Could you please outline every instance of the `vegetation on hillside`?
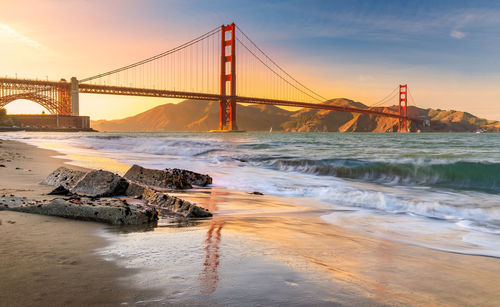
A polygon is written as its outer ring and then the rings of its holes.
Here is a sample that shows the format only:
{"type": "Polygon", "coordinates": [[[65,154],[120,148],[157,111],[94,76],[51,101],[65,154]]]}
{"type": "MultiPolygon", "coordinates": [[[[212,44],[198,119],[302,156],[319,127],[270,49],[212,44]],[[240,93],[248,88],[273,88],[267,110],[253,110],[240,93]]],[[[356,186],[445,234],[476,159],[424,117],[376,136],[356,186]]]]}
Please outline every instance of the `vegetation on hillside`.
{"type": "Polygon", "coordinates": [[[5,108],[0,108],[0,126],[7,127],[18,126],[19,124],[18,120],[13,118],[9,117],[5,108]]]}

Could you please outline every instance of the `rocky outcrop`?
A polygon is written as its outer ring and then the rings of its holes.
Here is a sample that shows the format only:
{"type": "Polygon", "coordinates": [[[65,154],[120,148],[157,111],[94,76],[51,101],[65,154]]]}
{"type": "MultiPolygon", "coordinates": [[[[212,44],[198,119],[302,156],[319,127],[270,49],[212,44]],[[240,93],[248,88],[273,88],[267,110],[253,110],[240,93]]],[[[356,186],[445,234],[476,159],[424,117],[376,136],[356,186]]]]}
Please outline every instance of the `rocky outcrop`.
{"type": "Polygon", "coordinates": [[[88,173],[73,187],[68,190],[71,192],[80,195],[100,197],[107,196],[112,196],[125,195],[125,192],[128,186],[128,182],[122,177],[109,171],[98,170],[96,171],[92,171],[88,173]]]}
{"type": "Polygon", "coordinates": [[[146,186],[131,182],[128,187],[126,193],[127,196],[135,196],[147,202],[148,205],[155,208],[163,214],[168,214],[173,213],[188,218],[205,218],[213,216],[208,210],[200,207],[195,204],[171,195],[157,191],[146,186]]]}
{"type": "Polygon", "coordinates": [[[212,184],[212,179],[209,175],[205,174],[201,174],[187,170],[174,168],[168,168],[164,170],[166,171],[165,172],[172,174],[177,177],[181,177],[186,179],[191,185],[204,186],[209,185],[207,184],[212,184]]]}
{"type": "MultiPolygon", "coordinates": [[[[173,172],[158,170],[153,170],[134,165],[127,173],[129,178],[135,180],[129,181],[116,174],[104,170],[93,171],[86,173],[62,167],[50,174],[44,182],[58,186],[48,195],[59,195],[75,197],[86,200],[83,196],[89,197],[97,203],[110,206],[117,202],[108,200],[113,198],[103,198],[111,196],[133,196],[137,198],[136,203],[155,212],[159,211],[162,215],[174,214],[189,218],[201,218],[212,217],[211,213],[195,204],[167,194],[161,191],[162,188],[176,186],[191,187],[188,179],[201,185],[211,183],[211,178],[207,175],[203,175],[184,170],[177,170],[173,172]]],[[[37,209],[29,209],[36,211],[37,209]]]]}
{"type": "Polygon", "coordinates": [[[44,179],[43,183],[50,185],[59,187],[60,186],[68,190],[71,190],[87,173],[82,171],[71,169],[64,167],[60,167],[54,171],[48,176],[44,179]]]}
{"type": "Polygon", "coordinates": [[[182,174],[178,173],[169,172],[162,170],[148,169],[137,165],[133,165],[127,172],[124,176],[127,180],[158,189],[187,189],[192,188],[191,184],[188,181],[182,174]]]}
{"type": "Polygon", "coordinates": [[[143,197],[142,195],[144,194],[146,190],[151,189],[147,187],[134,182],[129,182],[129,184],[125,193],[126,196],[138,196],[143,197]]]}
{"type": "Polygon", "coordinates": [[[161,212],[173,212],[179,215],[183,216],[187,218],[202,218],[211,217],[212,215],[209,211],[205,209],[200,207],[195,204],[179,198],[163,193],[154,191],[154,190],[146,188],[141,196],[143,199],[147,200],[148,204],[154,207],[161,212]]]}
{"type": "Polygon", "coordinates": [[[100,170],[85,172],[71,169],[64,167],[60,167],[50,174],[42,183],[58,187],[50,193],[53,195],[65,195],[64,191],[66,190],[72,193],[80,195],[99,197],[109,196],[124,195],[129,183],[122,177],[111,172],[100,170]]]}
{"type": "Polygon", "coordinates": [[[69,196],[73,194],[67,189],[61,185],[59,186],[47,194],[50,195],[60,195],[69,196]]]}
{"type": "Polygon", "coordinates": [[[63,199],[59,198],[50,200],[38,201],[12,196],[7,197],[0,197],[0,210],[6,210],[54,216],[83,220],[101,222],[116,225],[138,225],[155,223],[158,219],[158,211],[152,208],[135,204],[129,204],[126,199],[110,198],[103,198],[95,199],[75,197],[63,199]]]}

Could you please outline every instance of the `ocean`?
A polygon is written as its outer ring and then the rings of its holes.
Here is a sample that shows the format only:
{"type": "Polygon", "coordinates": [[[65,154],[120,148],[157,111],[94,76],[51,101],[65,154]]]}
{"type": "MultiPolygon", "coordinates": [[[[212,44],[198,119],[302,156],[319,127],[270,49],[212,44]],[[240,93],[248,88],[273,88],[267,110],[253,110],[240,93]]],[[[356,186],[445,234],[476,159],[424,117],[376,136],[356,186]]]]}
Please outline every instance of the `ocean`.
{"type": "Polygon", "coordinates": [[[409,244],[456,253],[500,257],[500,134],[446,133],[411,134],[345,133],[187,133],[17,133],[2,133],[1,138],[16,140],[58,151],[73,164],[93,168],[104,168],[123,173],[129,165],[137,164],[151,168],[183,168],[211,175],[214,179],[213,186],[247,193],[255,191],[291,200],[299,200],[305,205],[312,204],[328,212],[320,217],[330,224],[353,229],[371,236],[377,236],[409,244]]]}

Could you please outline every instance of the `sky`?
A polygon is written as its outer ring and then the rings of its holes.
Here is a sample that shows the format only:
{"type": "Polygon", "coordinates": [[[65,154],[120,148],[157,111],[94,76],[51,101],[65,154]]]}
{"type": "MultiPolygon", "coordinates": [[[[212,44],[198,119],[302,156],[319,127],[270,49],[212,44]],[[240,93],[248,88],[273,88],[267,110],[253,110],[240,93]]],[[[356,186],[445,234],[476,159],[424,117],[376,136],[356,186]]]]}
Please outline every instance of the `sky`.
{"type": "MultiPolygon", "coordinates": [[[[98,0],[76,1],[71,0],[17,1],[0,0],[0,76],[57,80],[74,76],[80,79],[132,63],[182,44],[220,25],[234,22],[277,62],[300,81],[327,98],[343,97],[370,104],[380,100],[399,84],[407,84],[418,107],[463,110],[481,117],[500,120],[500,1],[494,1],[275,1],[208,1],[98,0]]],[[[178,100],[96,95],[86,94],[80,97],[80,113],[95,119],[114,119],[134,115],[157,105],[178,100]]],[[[33,102],[17,101],[7,105],[8,112],[39,113],[42,109],[33,102]]]]}

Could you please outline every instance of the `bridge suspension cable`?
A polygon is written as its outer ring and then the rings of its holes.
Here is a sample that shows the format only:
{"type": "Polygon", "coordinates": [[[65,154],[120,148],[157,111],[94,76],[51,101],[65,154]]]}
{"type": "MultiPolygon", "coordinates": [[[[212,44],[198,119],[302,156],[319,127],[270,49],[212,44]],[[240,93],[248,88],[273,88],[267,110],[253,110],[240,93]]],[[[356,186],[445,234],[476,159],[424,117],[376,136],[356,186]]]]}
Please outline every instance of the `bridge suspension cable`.
{"type": "MultiPolygon", "coordinates": [[[[408,90],[408,94],[413,106],[417,106],[416,105],[415,101],[409,89],[408,90]]],[[[410,103],[407,104],[410,105],[410,103]]]]}
{"type": "Polygon", "coordinates": [[[81,79],[80,82],[86,82],[113,74],[132,68],[145,64],[176,52],[186,48],[216,33],[218,33],[219,28],[218,27],[188,42],[176,47],[164,52],[151,57],[120,68],[116,69],[87,78],[81,79]]]}
{"type": "Polygon", "coordinates": [[[111,86],[139,88],[161,90],[173,90],[189,92],[209,93],[216,94],[218,90],[217,76],[219,72],[220,34],[219,27],[214,29],[188,42],[164,52],[134,63],[113,70],[80,80],[79,83],[88,83],[111,86]]]}
{"type": "Polygon", "coordinates": [[[395,87],[389,94],[382,99],[374,103],[369,105],[370,108],[380,106],[386,103],[391,103],[392,100],[394,104],[394,99],[396,98],[398,89],[400,87],[395,87]]]}
{"type": "MultiPolygon", "coordinates": [[[[258,62],[275,75],[276,80],[274,80],[267,75],[263,76],[267,82],[267,87],[271,87],[271,90],[275,92],[267,94],[273,96],[281,96],[280,99],[302,101],[306,98],[306,101],[311,99],[315,102],[324,102],[328,100],[299,81],[286,71],[279,65],[251,39],[237,25],[236,27],[240,35],[237,35],[237,41],[244,49],[248,54],[258,60],[258,62]]],[[[245,65],[247,63],[243,63],[243,69],[239,72],[244,74],[249,72],[245,65]]],[[[256,72],[253,68],[250,73],[255,74],[256,72]]],[[[244,88],[244,92],[248,91],[248,88],[244,88]]],[[[261,79],[256,76],[251,76],[254,78],[261,79]]],[[[265,97],[268,98],[279,98],[277,97],[265,97]]],[[[252,96],[254,95],[249,95],[245,94],[245,96],[252,96]]],[[[257,89],[253,88],[254,92],[257,89]]]]}

